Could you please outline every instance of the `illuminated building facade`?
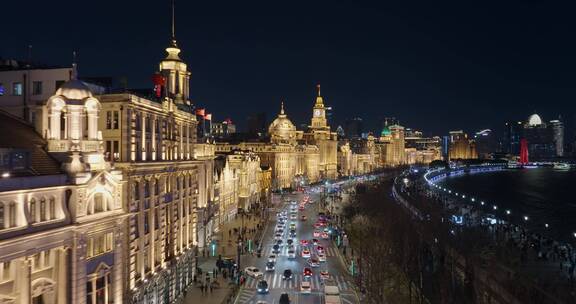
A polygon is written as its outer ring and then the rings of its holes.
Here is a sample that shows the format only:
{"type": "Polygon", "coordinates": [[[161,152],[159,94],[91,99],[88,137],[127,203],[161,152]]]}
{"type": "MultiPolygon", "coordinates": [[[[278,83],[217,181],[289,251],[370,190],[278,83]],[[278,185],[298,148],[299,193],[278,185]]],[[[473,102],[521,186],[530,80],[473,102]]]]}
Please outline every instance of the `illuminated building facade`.
{"type": "Polygon", "coordinates": [[[122,303],[126,295],[125,269],[127,260],[125,254],[127,250],[125,241],[128,219],[123,198],[125,194],[125,182],[121,172],[114,169],[104,158],[101,133],[98,127],[98,117],[101,111],[101,104],[84,84],[74,78],[64,84],[37,110],[44,124],[35,130],[24,121],[8,114],[2,114],[0,121],[4,130],[12,130],[2,137],[2,154],[16,157],[0,180],[0,273],[0,303],[122,303]]]}
{"type": "Polygon", "coordinates": [[[303,134],[305,143],[308,145],[314,145],[318,147],[320,156],[318,164],[318,169],[320,173],[320,178],[325,179],[333,179],[337,177],[337,145],[338,145],[336,132],[332,132],[328,123],[326,115],[326,111],[327,109],[321,96],[320,85],[317,86],[318,94],[313,109],[313,113],[308,132],[303,134]]]}
{"type": "Polygon", "coordinates": [[[449,158],[450,160],[463,159],[474,159],[478,158],[475,144],[474,140],[469,139],[467,134],[460,130],[457,131],[450,131],[449,158]]]}
{"type": "Polygon", "coordinates": [[[276,119],[271,123],[268,129],[268,133],[270,138],[269,142],[216,143],[216,152],[221,153],[230,152],[236,150],[246,150],[254,152],[259,156],[261,165],[266,166],[271,168],[272,180],[272,189],[277,189],[295,187],[298,177],[302,177],[308,182],[315,182],[319,180],[320,151],[316,145],[310,145],[303,143],[303,131],[297,131],[294,125],[287,116],[282,103],[280,112],[276,119]]]}

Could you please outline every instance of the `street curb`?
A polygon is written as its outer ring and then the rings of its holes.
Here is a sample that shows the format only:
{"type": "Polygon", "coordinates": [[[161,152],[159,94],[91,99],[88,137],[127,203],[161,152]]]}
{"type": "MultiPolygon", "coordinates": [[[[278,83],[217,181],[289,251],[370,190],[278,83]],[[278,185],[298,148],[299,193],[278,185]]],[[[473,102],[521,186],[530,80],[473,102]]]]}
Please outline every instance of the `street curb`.
{"type": "MultiPolygon", "coordinates": [[[[344,266],[346,268],[346,272],[353,278],[354,278],[352,274],[351,274],[347,264],[345,262],[344,258],[341,253],[339,248],[338,248],[336,243],[332,240],[333,245],[335,245],[336,249],[337,252],[341,262],[344,266]]],[[[353,282],[352,283],[354,286],[353,290],[358,303],[361,303],[357,291],[358,286],[353,282]]]]}

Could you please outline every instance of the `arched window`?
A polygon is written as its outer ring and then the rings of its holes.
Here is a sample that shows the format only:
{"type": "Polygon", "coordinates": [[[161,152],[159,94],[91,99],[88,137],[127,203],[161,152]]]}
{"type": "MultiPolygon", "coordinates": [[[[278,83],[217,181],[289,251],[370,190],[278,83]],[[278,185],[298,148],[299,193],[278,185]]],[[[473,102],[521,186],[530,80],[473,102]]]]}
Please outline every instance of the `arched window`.
{"type": "Polygon", "coordinates": [[[42,197],[40,201],[40,221],[42,222],[47,220],[46,213],[46,201],[45,197],[42,197]]]}
{"type": "Polygon", "coordinates": [[[49,201],[49,217],[51,220],[56,219],[56,202],[55,197],[51,197],[49,201]]]}
{"type": "Polygon", "coordinates": [[[96,193],[93,200],[94,200],[93,204],[94,213],[97,213],[105,211],[104,197],[103,197],[102,193],[96,193]]]}
{"type": "Polygon", "coordinates": [[[33,197],[30,201],[29,205],[29,209],[30,221],[31,224],[36,222],[36,208],[37,210],[36,202],[34,198],[33,197]]]}

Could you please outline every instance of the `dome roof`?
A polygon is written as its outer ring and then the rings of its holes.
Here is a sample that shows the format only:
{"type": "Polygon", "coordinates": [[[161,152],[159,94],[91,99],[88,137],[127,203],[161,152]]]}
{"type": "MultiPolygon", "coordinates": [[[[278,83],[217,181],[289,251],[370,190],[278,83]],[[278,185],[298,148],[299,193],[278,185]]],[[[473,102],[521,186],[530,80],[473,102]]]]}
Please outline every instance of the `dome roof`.
{"type": "Polygon", "coordinates": [[[80,100],[93,96],[88,86],[83,82],[77,79],[73,79],[65,83],[56,91],[56,95],[60,95],[65,97],[71,100],[80,100]]]}
{"type": "Polygon", "coordinates": [[[291,121],[284,112],[283,103],[282,106],[281,111],[278,116],[270,125],[268,131],[272,139],[287,140],[294,140],[295,138],[296,127],[291,121]]]}
{"type": "Polygon", "coordinates": [[[531,126],[535,126],[542,125],[542,121],[541,117],[537,114],[532,114],[528,119],[528,125],[531,126]]]}
{"type": "Polygon", "coordinates": [[[381,135],[382,137],[391,135],[391,132],[389,128],[387,127],[389,126],[384,126],[384,127],[381,132],[381,135]]]}

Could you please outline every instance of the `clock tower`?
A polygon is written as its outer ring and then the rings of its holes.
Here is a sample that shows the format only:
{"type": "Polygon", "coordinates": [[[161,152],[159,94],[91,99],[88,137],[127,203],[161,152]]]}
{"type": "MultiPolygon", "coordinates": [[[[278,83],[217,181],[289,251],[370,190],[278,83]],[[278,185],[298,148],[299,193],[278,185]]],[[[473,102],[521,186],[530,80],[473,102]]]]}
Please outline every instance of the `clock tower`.
{"type": "Polygon", "coordinates": [[[313,114],[311,122],[311,128],[314,129],[329,129],[329,127],[327,123],[326,114],[326,109],[324,105],[322,96],[321,95],[320,84],[317,85],[318,95],[315,104],[313,108],[313,114]]]}

